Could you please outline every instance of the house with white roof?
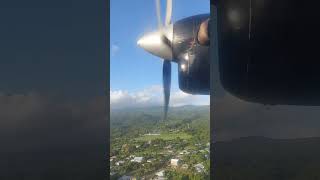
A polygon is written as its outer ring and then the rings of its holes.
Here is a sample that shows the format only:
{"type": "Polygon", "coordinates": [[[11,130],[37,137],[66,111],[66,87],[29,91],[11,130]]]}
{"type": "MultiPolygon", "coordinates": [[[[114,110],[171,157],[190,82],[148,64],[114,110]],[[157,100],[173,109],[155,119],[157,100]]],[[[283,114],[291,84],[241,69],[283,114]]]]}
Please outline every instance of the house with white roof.
{"type": "Polygon", "coordinates": [[[164,177],[164,170],[162,170],[158,172],[154,175],[157,175],[159,177],[164,177]]]}
{"type": "Polygon", "coordinates": [[[205,168],[203,164],[199,163],[200,164],[197,164],[194,166],[196,171],[199,173],[204,172],[205,169],[203,168],[205,168]]]}
{"type": "Polygon", "coordinates": [[[178,166],[180,162],[180,160],[178,159],[171,159],[170,163],[172,167],[173,166],[178,166]]]}
{"type": "Polygon", "coordinates": [[[132,162],[136,162],[141,163],[143,161],[143,157],[133,157],[135,158],[130,161],[132,162]]]}
{"type": "Polygon", "coordinates": [[[156,176],[155,180],[165,180],[166,179],[165,176],[164,170],[162,170],[160,171],[155,174],[157,177],[156,176]]]}
{"type": "Polygon", "coordinates": [[[121,165],[125,163],[124,161],[119,161],[115,163],[117,166],[121,165]]]}

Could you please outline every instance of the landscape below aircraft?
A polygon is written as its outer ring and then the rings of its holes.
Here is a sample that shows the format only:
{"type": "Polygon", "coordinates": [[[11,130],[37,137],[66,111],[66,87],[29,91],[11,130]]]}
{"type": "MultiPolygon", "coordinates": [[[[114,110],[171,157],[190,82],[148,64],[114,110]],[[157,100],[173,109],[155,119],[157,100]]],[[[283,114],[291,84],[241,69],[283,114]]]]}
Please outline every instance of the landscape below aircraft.
{"type": "MultiPolygon", "coordinates": [[[[315,1],[305,2],[294,0],[225,0],[214,3],[218,12],[214,12],[216,22],[211,22],[211,36],[217,40],[216,46],[218,54],[218,64],[219,82],[226,91],[239,98],[247,101],[275,105],[320,105],[320,14],[318,9],[320,2],[315,1]]],[[[200,45],[197,39],[199,28],[202,22],[209,18],[211,14],[196,15],[171,23],[172,1],[167,0],[165,23],[162,27],[160,12],[160,0],[156,1],[159,26],[159,30],[145,35],[138,41],[138,45],[147,51],[163,59],[163,82],[165,102],[165,117],[166,119],[169,104],[171,76],[171,62],[178,63],[179,81],[179,88],[186,93],[195,94],[210,94],[210,64],[213,60],[209,55],[209,46],[200,45]]]]}

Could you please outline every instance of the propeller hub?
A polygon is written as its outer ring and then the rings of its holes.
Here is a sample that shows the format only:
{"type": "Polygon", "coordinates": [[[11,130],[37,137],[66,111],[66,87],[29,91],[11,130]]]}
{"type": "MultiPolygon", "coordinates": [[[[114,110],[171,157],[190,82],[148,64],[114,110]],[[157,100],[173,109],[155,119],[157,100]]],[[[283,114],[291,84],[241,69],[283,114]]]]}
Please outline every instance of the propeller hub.
{"type": "Polygon", "coordinates": [[[172,45],[173,33],[173,25],[171,24],[167,26],[162,28],[161,30],[145,34],[143,37],[138,40],[137,44],[142,48],[152,54],[166,60],[172,60],[173,58],[173,53],[171,43],[172,45]]]}

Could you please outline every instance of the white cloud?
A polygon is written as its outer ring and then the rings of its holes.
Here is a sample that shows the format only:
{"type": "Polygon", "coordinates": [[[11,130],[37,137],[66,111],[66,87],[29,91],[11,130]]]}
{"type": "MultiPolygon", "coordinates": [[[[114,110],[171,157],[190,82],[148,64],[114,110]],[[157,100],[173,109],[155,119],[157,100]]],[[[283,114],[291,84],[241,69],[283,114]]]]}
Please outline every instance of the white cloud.
{"type": "MultiPolygon", "coordinates": [[[[163,105],[163,93],[162,86],[156,85],[137,91],[133,92],[129,92],[126,90],[110,90],[110,100],[111,108],[137,107],[152,106],[159,106],[163,105]]],[[[210,100],[209,96],[190,95],[179,90],[177,91],[172,91],[170,99],[170,106],[196,105],[210,105],[210,100]]]]}
{"type": "Polygon", "coordinates": [[[114,44],[112,44],[111,49],[111,56],[115,56],[116,54],[120,49],[120,47],[114,44]]]}
{"type": "Polygon", "coordinates": [[[170,101],[171,101],[171,106],[175,106],[192,105],[210,105],[210,98],[209,96],[199,95],[193,95],[185,93],[182,91],[177,91],[172,93],[170,101]]]}

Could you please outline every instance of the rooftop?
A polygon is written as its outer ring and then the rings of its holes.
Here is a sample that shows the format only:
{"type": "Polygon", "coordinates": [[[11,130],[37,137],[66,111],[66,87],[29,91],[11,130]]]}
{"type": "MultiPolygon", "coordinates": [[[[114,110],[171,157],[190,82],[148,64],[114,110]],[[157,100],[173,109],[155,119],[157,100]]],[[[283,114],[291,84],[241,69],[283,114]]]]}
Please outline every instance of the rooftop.
{"type": "Polygon", "coordinates": [[[135,162],[140,162],[138,163],[142,162],[143,158],[144,157],[136,157],[130,161],[135,162]]]}

